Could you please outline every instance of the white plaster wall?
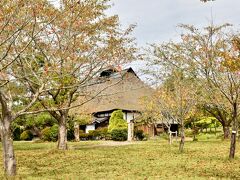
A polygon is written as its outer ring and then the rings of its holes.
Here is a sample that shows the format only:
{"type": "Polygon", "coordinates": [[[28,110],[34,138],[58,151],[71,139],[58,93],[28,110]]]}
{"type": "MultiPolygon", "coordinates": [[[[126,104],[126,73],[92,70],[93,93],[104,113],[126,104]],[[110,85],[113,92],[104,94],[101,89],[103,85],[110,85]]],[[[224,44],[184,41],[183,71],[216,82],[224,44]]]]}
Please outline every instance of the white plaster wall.
{"type": "Polygon", "coordinates": [[[128,112],[127,115],[127,120],[126,118],[127,122],[129,122],[134,119],[134,113],[128,112]]]}
{"type": "Polygon", "coordinates": [[[124,112],[124,119],[128,122],[129,122],[140,115],[141,114],[134,112],[136,113],[130,112],[126,112],[128,113],[124,112]],[[126,114],[127,114],[127,115],[126,116],[126,114]]]}
{"type": "Polygon", "coordinates": [[[95,124],[91,124],[93,125],[86,125],[85,133],[87,133],[91,130],[95,130],[95,124]]]}

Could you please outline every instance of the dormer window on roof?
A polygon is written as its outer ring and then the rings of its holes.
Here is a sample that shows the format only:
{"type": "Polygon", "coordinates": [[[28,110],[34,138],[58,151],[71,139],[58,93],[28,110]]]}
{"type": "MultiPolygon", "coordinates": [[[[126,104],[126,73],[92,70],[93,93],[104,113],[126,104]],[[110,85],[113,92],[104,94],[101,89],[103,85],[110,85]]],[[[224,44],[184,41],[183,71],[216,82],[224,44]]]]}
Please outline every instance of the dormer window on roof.
{"type": "Polygon", "coordinates": [[[116,69],[109,69],[105,70],[100,73],[100,77],[110,77],[113,73],[118,72],[116,69]]]}

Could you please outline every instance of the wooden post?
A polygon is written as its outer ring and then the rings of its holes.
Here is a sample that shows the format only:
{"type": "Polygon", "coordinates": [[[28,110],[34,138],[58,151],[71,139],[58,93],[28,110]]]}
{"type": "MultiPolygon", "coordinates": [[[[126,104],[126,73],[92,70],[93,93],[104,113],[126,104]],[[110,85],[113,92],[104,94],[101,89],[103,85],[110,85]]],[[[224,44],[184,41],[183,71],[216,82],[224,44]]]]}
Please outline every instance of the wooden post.
{"type": "Polygon", "coordinates": [[[74,133],[75,141],[78,142],[80,141],[79,134],[79,126],[78,122],[74,122],[74,133]]]}
{"type": "Polygon", "coordinates": [[[172,133],[173,132],[169,131],[169,140],[170,146],[172,143],[172,133]]]}
{"type": "Polygon", "coordinates": [[[230,152],[229,157],[231,159],[233,159],[235,155],[236,140],[236,131],[232,131],[231,138],[230,152]]]}
{"type": "Polygon", "coordinates": [[[177,143],[178,138],[177,133],[177,131],[174,132],[170,131],[169,132],[169,143],[172,144],[173,142],[173,137],[172,137],[174,133],[176,137],[175,138],[177,143]]]}
{"type": "Polygon", "coordinates": [[[129,123],[128,121],[128,141],[133,141],[133,138],[134,134],[133,136],[134,132],[133,134],[134,130],[134,124],[131,120],[129,123]]]}

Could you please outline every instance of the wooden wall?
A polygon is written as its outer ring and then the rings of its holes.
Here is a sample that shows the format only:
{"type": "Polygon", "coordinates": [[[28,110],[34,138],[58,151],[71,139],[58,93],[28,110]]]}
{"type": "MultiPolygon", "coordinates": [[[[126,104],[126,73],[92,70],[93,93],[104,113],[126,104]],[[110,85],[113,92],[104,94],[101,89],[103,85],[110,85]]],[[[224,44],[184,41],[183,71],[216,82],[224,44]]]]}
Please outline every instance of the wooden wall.
{"type": "Polygon", "coordinates": [[[142,124],[144,125],[138,125],[134,128],[138,130],[143,130],[145,134],[148,134],[150,138],[151,137],[154,137],[156,134],[156,129],[154,125],[155,124],[146,125],[142,124]]]}

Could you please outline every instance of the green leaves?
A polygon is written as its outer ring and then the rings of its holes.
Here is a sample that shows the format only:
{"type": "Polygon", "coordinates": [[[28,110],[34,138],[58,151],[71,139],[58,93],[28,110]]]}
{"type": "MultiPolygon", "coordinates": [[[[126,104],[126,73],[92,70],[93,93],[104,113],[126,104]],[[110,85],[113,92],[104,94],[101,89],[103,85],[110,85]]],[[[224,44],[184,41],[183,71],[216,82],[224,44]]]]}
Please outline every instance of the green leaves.
{"type": "Polygon", "coordinates": [[[123,128],[121,129],[127,128],[127,124],[126,120],[123,119],[123,114],[122,110],[117,110],[112,113],[109,121],[108,132],[112,132],[114,129],[118,129],[123,128]]]}

